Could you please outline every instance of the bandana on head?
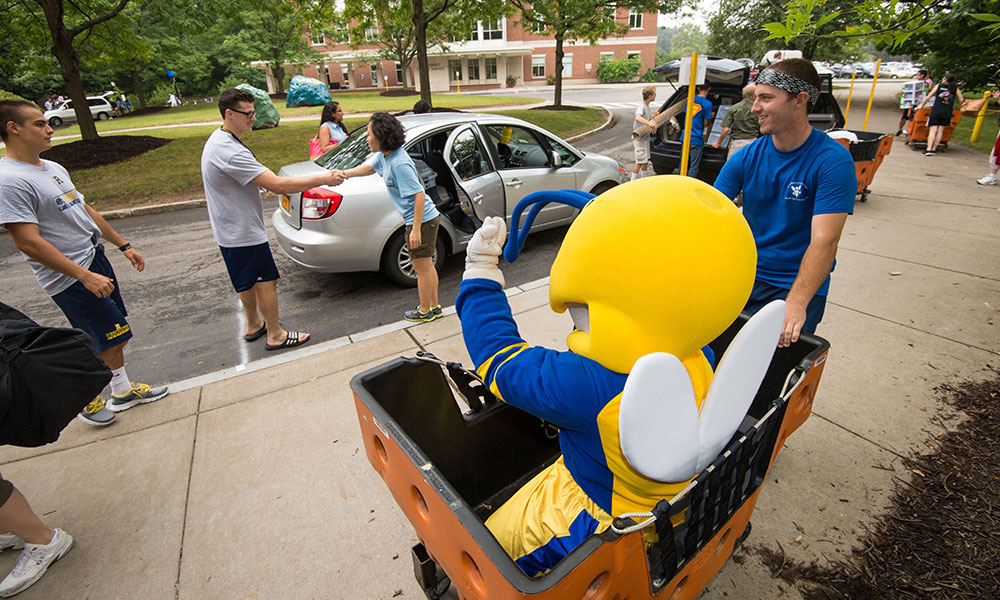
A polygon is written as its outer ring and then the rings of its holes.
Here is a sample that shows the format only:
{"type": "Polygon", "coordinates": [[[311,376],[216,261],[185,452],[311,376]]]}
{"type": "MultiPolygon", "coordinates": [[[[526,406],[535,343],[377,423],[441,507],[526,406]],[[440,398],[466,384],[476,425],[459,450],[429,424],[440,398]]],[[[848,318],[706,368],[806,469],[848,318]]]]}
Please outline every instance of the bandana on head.
{"type": "Polygon", "coordinates": [[[815,86],[803,80],[783,72],[769,68],[760,72],[757,77],[756,83],[769,85],[786,91],[796,95],[801,92],[808,92],[808,100],[809,104],[814,104],[818,99],[819,93],[819,89],[815,86]]]}

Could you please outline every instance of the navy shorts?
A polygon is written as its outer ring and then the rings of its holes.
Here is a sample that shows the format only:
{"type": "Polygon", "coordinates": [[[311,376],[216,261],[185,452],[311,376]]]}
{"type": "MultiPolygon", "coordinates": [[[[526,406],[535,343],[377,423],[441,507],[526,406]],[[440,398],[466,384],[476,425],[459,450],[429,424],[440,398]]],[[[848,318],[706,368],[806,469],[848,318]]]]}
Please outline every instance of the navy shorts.
{"type": "Polygon", "coordinates": [[[227,248],[219,246],[232,283],[236,292],[240,293],[251,289],[257,282],[266,281],[274,281],[280,278],[268,242],[253,246],[227,248]]]}
{"type": "MultiPolygon", "coordinates": [[[[755,313],[774,300],[785,300],[790,290],[778,287],[756,279],[749,299],[743,310],[751,314],[755,313]]],[[[825,312],[826,296],[822,295],[815,295],[807,305],[806,320],[801,331],[810,334],[814,333],[825,312]]]]}
{"type": "Polygon", "coordinates": [[[111,278],[114,284],[114,289],[109,297],[99,298],[79,281],[74,282],[70,287],[52,297],[53,301],[60,307],[72,326],[85,332],[90,336],[98,351],[104,351],[123,343],[133,337],[130,327],[126,320],[127,311],[120,293],[120,287],[112,267],[105,255],[102,246],[98,245],[89,271],[111,278]]]}

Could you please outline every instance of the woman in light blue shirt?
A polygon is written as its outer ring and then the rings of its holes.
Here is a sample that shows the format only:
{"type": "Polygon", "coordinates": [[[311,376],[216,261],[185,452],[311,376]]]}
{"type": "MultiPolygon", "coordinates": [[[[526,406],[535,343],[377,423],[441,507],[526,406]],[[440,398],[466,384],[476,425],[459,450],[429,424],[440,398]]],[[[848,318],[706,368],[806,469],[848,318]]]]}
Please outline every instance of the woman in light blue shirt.
{"type": "Polygon", "coordinates": [[[339,143],[343,142],[347,137],[348,134],[343,124],[344,113],[338,102],[333,101],[325,103],[321,117],[321,124],[318,135],[321,145],[321,152],[325,153],[339,143]]]}

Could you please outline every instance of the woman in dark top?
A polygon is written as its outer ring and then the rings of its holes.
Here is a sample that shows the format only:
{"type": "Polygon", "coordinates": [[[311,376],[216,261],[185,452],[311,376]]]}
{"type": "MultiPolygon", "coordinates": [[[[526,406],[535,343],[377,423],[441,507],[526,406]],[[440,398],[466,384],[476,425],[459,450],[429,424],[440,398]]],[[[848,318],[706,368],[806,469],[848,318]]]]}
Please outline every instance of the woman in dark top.
{"type": "Polygon", "coordinates": [[[938,145],[942,137],[945,128],[951,125],[956,96],[960,104],[964,99],[962,93],[957,87],[955,75],[949,73],[944,76],[941,82],[934,87],[921,104],[920,109],[925,106],[929,98],[935,98],[928,121],[929,131],[925,156],[934,156],[938,145]]]}

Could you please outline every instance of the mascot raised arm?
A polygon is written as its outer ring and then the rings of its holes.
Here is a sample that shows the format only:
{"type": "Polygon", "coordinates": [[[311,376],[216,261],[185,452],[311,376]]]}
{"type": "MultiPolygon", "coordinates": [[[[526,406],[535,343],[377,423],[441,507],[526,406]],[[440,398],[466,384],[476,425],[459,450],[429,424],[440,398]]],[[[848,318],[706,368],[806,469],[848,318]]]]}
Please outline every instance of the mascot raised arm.
{"type": "MultiPolygon", "coordinates": [[[[488,218],[468,246],[466,270],[456,303],[466,345],[480,377],[498,399],[558,426],[561,457],[522,487],[489,517],[486,524],[510,556],[530,577],[544,574],[591,534],[603,532],[619,514],[650,511],[659,500],[674,497],[724,447],[746,413],[776,345],[781,322],[767,325],[748,350],[736,358],[732,345],[714,373],[709,343],[735,321],[749,296],[754,281],[756,254],[753,236],[743,216],[725,196],[700,180],[678,176],[657,176],[622,184],[586,202],[579,192],[564,192],[583,208],[565,236],[550,273],[550,306],[555,312],[569,311],[575,328],[567,338],[568,353],[530,345],[520,337],[503,289],[504,277],[497,265],[506,235],[506,223],[499,217],[488,218]],[[730,388],[753,388],[733,395],[730,388]]],[[[516,254],[523,240],[512,234],[506,255],[516,254]]]]}

